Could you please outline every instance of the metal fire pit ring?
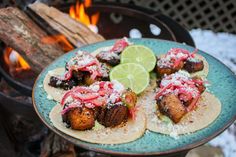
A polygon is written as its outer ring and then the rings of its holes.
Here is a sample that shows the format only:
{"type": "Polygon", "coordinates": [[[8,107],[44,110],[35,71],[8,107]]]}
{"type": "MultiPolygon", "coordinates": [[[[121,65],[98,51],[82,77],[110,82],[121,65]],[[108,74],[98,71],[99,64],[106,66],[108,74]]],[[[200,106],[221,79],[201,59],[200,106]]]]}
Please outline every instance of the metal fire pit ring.
{"type": "MultiPolygon", "coordinates": [[[[18,91],[22,94],[28,96],[30,96],[31,98],[32,92],[32,87],[24,84],[16,80],[9,75],[3,68],[1,64],[0,65],[0,74],[5,81],[12,87],[18,91]]],[[[0,53],[0,58],[2,57],[3,53],[0,53]]]]}
{"type": "MultiPolygon", "coordinates": [[[[131,6],[123,5],[121,4],[117,6],[109,4],[110,5],[100,4],[94,4],[91,8],[92,11],[97,10],[106,10],[106,12],[111,12],[115,10],[120,13],[129,11],[129,12],[125,14],[133,16],[135,15],[137,18],[137,14],[142,18],[147,18],[152,21],[157,21],[155,22],[160,23],[166,27],[170,32],[173,37],[174,40],[178,42],[184,42],[192,46],[195,46],[193,41],[190,35],[185,28],[184,28],[177,23],[166,16],[158,12],[151,11],[140,7],[131,8],[127,8],[131,6]],[[150,15],[146,13],[145,12],[151,13],[150,14],[150,15]]],[[[0,73],[6,82],[15,89],[24,95],[29,96],[31,96],[32,92],[32,86],[28,85],[25,84],[18,81],[13,78],[5,71],[1,65],[0,66],[0,73]]],[[[54,6],[62,10],[66,10],[70,7],[66,5],[62,6],[54,6]]],[[[43,28],[42,24],[41,26],[40,24],[39,19],[33,18],[38,25],[39,25],[43,28]]],[[[26,13],[30,13],[28,9],[26,9],[26,13]]],[[[3,53],[0,53],[0,57],[2,57],[3,53]]],[[[32,18],[32,14],[30,17],[32,18]]]]}

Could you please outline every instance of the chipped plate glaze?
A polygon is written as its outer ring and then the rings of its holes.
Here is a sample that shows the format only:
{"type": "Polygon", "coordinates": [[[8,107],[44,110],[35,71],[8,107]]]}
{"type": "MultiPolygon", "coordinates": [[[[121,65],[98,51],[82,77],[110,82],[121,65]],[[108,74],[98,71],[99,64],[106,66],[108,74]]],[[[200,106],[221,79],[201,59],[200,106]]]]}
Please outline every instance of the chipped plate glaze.
{"type": "MultiPolygon", "coordinates": [[[[235,91],[236,83],[236,78],[232,71],[219,61],[213,57],[201,51],[198,53],[205,57],[209,64],[209,73],[207,78],[211,84],[209,88],[210,91],[219,98],[222,104],[222,109],[218,118],[210,125],[208,127],[191,134],[181,135],[177,140],[168,136],[148,131],[139,139],[130,143],[114,145],[105,145],[88,143],[74,138],[54,128],[49,118],[49,113],[50,111],[56,103],[54,101],[46,99],[47,95],[42,86],[43,80],[48,71],[60,67],[64,67],[65,63],[73,56],[77,50],[84,50],[88,52],[92,52],[97,49],[104,46],[111,46],[114,42],[114,40],[110,40],[82,47],[72,51],[60,57],[42,71],[35,83],[33,91],[33,101],[34,107],[38,115],[45,124],[54,132],[62,137],[83,148],[99,152],[120,155],[157,155],[170,154],[191,149],[207,142],[225,130],[236,118],[236,89],[235,91]]],[[[167,52],[170,48],[177,47],[184,48],[193,52],[194,48],[183,44],[168,41],[152,39],[130,39],[132,43],[145,45],[150,48],[158,55],[167,52]]]]}

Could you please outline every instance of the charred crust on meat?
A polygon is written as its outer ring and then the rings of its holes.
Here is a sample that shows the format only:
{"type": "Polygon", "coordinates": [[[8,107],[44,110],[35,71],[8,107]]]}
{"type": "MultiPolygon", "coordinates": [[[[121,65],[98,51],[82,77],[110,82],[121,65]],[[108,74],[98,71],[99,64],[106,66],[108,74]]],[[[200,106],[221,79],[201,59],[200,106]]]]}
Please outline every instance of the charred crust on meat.
{"type": "Polygon", "coordinates": [[[78,85],[78,82],[73,79],[67,80],[61,80],[58,78],[54,76],[51,76],[49,81],[48,85],[56,88],[60,88],[66,90],[73,88],[73,87],[78,85]]]}
{"type": "Polygon", "coordinates": [[[202,60],[194,59],[195,60],[191,59],[187,59],[189,60],[186,60],[184,65],[184,69],[190,73],[191,73],[203,70],[204,66],[203,61],[202,60]]]}
{"type": "Polygon", "coordinates": [[[174,123],[178,123],[181,119],[187,112],[184,106],[180,100],[179,101],[178,97],[173,94],[169,94],[162,97],[162,98],[157,100],[158,109],[159,108],[161,113],[169,117],[174,123]]]}
{"type": "Polygon", "coordinates": [[[115,52],[117,53],[105,51],[101,51],[100,53],[96,55],[96,58],[101,62],[106,63],[112,66],[118,65],[120,62],[120,53],[115,52]],[[107,58],[108,53],[112,53],[114,55],[112,55],[108,57],[107,58]]]}
{"type": "Polygon", "coordinates": [[[80,131],[91,129],[95,126],[95,122],[96,118],[95,111],[94,109],[90,109],[85,107],[75,107],[77,108],[73,108],[68,111],[63,115],[62,114],[62,119],[65,124],[66,122],[66,127],[69,127],[75,130],[82,130],[80,131]]]}
{"type": "Polygon", "coordinates": [[[117,105],[108,104],[105,106],[99,107],[98,109],[98,113],[97,120],[98,122],[106,127],[114,127],[119,125],[128,120],[128,108],[126,106],[122,105],[117,105]],[[107,106],[109,105],[109,107],[107,106]]]}

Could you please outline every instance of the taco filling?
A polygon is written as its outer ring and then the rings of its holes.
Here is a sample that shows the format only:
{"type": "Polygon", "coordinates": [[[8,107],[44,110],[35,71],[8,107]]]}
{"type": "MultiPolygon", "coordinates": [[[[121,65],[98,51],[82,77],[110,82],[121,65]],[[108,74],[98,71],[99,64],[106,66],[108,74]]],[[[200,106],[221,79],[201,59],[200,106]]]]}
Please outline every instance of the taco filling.
{"type": "Polygon", "coordinates": [[[204,81],[199,77],[190,77],[189,73],[181,71],[180,71],[170,75],[165,75],[161,81],[158,81],[158,88],[155,99],[156,99],[157,105],[158,110],[159,109],[160,113],[166,116],[171,119],[174,123],[178,123],[182,118],[184,116],[189,112],[193,110],[197,107],[197,103],[201,96],[201,95],[205,90],[206,89],[204,85],[205,81],[204,81]]]}
{"type": "Polygon", "coordinates": [[[82,85],[89,85],[97,81],[99,81],[104,80],[104,81],[109,79],[109,74],[110,68],[107,64],[103,63],[101,63],[93,56],[88,53],[80,51],[78,51],[76,55],[70,60],[66,63],[65,67],[65,71],[64,75],[60,76],[51,76],[48,85],[56,88],[60,88],[66,90],[70,89],[75,86],[82,85]]]}
{"type": "Polygon", "coordinates": [[[105,63],[111,66],[114,66],[119,64],[120,62],[120,55],[123,50],[128,46],[132,44],[128,41],[128,39],[127,38],[123,38],[121,39],[116,41],[114,45],[108,50],[103,50],[96,55],[96,57],[100,62],[105,63]]]}
{"type": "Polygon", "coordinates": [[[165,74],[167,74],[168,75],[178,71],[178,70],[182,69],[187,71],[190,73],[201,71],[204,69],[204,64],[203,60],[199,59],[196,54],[197,53],[197,49],[193,52],[192,53],[187,50],[180,48],[171,48],[164,56],[157,58],[157,63],[156,70],[159,75],[162,76],[165,74]]]}
{"type": "Polygon", "coordinates": [[[101,82],[96,82],[91,85],[86,87],[82,86],[76,87],[65,93],[63,97],[60,102],[63,108],[61,112],[62,117],[63,121],[66,125],[68,127],[75,130],[87,130],[92,129],[95,125],[95,121],[106,127],[114,127],[127,122],[129,116],[134,117],[133,110],[134,112],[136,101],[137,101],[137,97],[135,93],[127,89],[125,89],[123,85],[116,81],[109,82],[107,81],[99,81],[101,82]]]}

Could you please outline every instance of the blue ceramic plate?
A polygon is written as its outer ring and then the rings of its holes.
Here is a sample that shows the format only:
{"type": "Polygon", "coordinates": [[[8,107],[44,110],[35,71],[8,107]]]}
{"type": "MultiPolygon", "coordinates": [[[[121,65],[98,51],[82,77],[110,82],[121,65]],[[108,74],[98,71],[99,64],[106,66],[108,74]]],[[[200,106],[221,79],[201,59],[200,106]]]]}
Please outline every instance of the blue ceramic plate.
{"type": "MultiPolygon", "coordinates": [[[[135,141],[126,144],[110,145],[93,144],[81,141],[70,136],[54,128],[49,118],[49,111],[57,104],[53,101],[46,99],[47,95],[42,86],[44,78],[48,71],[59,67],[63,67],[68,60],[75,55],[77,49],[64,55],[59,58],[46,68],[44,70],[39,76],[35,84],[33,91],[33,101],[34,107],[38,115],[45,124],[54,132],[77,145],[82,147],[88,149],[100,152],[122,155],[154,155],[167,154],[190,149],[196,147],[205,143],[219,134],[227,128],[236,118],[236,77],[225,65],[213,57],[201,51],[198,52],[205,57],[209,64],[209,74],[207,79],[210,81],[211,85],[209,88],[211,92],[219,98],[222,104],[222,109],[218,118],[208,127],[194,133],[180,136],[180,138],[176,140],[168,136],[148,131],[140,138],[135,141]]],[[[152,39],[130,39],[133,43],[144,45],[150,48],[158,55],[167,52],[170,48],[177,47],[184,48],[192,52],[195,48],[182,44],[168,41],[152,39]]],[[[109,46],[114,44],[114,40],[110,40],[86,46],[79,48],[80,50],[84,50],[88,52],[92,52],[97,49],[104,46],[109,46]]]]}

